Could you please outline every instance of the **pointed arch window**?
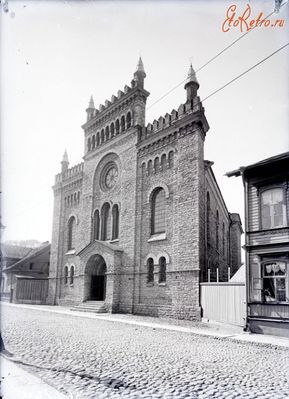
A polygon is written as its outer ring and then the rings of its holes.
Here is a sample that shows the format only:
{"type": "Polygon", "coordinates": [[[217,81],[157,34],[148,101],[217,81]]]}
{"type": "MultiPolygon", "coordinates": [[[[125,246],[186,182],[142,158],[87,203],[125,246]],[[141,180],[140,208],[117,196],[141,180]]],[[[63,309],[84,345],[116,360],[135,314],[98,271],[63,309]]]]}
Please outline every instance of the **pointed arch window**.
{"type": "Polygon", "coordinates": [[[118,239],[119,235],[119,208],[117,204],[114,204],[112,210],[112,240],[117,239],[118,239]]]}
{"type": "Polygon", "coordinates": [[[160,257],[159,262],[159,283],[165,283],[166,281],[166,261],[165,257],[160,257]]]}
{"type": "Polygon", "coordinates": [[[153,283],[154,281],[154,262],[152,258],[149,258],[147,261],[147,283],[153,283]]]}
{"type": "Polygon", "coordinates": [[[164,189],[159,187],[154,192],[152,196],[151,207],[151,235],[155,234],[164,233],[165,231],[165,194],[164,189]]]}
{"type": "Polygon", "coordinates": [[[70,271],[70,284],[71,286],[74,282],[74,266],[71,266],[70,271]]]}
{"type": "Polygon", "coordinates": [[[110,205],[107,203],[106,203],[102,206],[101,215],[101,239],[102,241],[106,241],[108,238],[108,224],[110,205]]]}
{"type": "Polygon", "coordinates": [[[99,240],[100,230],[100,219],[99,210],[97,210],[94,212],[93,223],[93,239],[95,240],[99,240]]]}
{"type": "Polygon", "coordinates": [[[74,216],[73,216],[69,219],[68,226],[68,250],[71,250],[75,248],[75,235],[76,225],[76,221],[74,216]]]}
{"type": "Polygon", "coordinates": [[[131,114],[132,113],[128,112],[126,118],[127,124],[127,128],[128,130],[131,126],[131,114]]]}

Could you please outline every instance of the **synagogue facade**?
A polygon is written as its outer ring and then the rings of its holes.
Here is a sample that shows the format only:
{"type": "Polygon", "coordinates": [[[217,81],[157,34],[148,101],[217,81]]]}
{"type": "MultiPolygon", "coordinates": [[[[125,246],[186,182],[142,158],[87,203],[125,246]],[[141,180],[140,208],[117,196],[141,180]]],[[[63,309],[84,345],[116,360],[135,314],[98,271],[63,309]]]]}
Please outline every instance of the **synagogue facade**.
{"type": "Polygon", "coordinates": [[[198,93],[199,83],[191,66],[185,86],[186,100],[178,108],[149,124],[145,123],[146,103],[149,93],[144,87],[145,73],[141,58],[131,83],[96,109],[92,97],[86,110],[87,120],[82,126],[84,133],[84,154],[82,163],[69,168],[68,155],[64,154],[60,173],[56,175],[54,186],[54,209],[50,267],[48,303],[72,306],[89,304],[93,301],[100,303],[103,310],[110,312],[122,312],[189,319],[200,319],[201,315],[199,296],[200,281],[227,281],[241,265],[240,237],[242,230],[239,214],[228,212],[212,169],[213,162],[204,159],[204,143],[209,127],[198,93]]]}

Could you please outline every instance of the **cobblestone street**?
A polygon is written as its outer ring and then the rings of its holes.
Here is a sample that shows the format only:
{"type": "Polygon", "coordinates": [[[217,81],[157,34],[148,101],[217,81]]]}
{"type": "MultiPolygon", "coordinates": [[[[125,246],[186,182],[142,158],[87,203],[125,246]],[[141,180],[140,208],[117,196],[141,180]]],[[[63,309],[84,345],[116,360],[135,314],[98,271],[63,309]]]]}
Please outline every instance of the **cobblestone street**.
{"type": "Polygon", "coordinates": [[[71,398],[81,399],[92,398],[201,398],[289,398],[289,350],[285,348],[235,342],[190,334],[156,329],[81,317],[32,310],[3,306],[1,330],[6,347],[18,359],[31,366],[25,367],[71,398]]]}

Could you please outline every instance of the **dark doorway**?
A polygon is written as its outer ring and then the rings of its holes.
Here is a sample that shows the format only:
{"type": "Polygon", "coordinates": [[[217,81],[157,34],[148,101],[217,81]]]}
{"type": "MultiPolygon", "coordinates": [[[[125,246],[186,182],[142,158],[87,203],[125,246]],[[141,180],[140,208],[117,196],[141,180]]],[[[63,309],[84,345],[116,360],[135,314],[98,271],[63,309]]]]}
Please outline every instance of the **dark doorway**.
{"type": "Polygon", "coordinates": [[[91,278],[91,282],[90,299],[93,300],[99,301],[103,301],[105,297],[105,276],[103,275],[92,275],[91,278]]]}

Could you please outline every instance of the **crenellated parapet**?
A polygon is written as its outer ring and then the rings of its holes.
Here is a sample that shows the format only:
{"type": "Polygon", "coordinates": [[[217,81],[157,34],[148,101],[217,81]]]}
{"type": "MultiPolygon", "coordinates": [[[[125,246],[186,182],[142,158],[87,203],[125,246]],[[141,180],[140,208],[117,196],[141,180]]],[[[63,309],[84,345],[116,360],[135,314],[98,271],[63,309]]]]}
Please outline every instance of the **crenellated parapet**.
{"type": "MultiPolygon", "coordinates": [[[[103,106],[102,103],[96,110],[92,97],[87,110],[87,121],[82,127],[85,134],[85,155],[89,153],[113,139],[120,134],[137,125],[144,126],[145,120],[145,108],[146,100],[149,94],[143,87],[143,80],[146,74],[141,70],[137,70],[134,75],[131,85],[125,85],[123,90],[118,90],[117,95],[112,95],[110,100],[106,99],[103,106]]],[[[140,68],[139,63],[137,68],[140,68]]],[[[144,68],[142,63],[141,68],[144,68]]]]}
{"type": "MultiPolygon", "coordinates": [[[[201,115],[204,115],[204,109],[201,102],[199,97],[197,95],[193,100],[189,101],[179,106],[177,112],[174,108],[169,115],[167,112],[164,116],[160,116],[157,120],[155,119],[152,123],[148,123],[146,127],[142,128],[139,128],[138,135],[138,145],[148,140],[155,140],[160,135],[167,132],[169,136],[172,136],[171,130],[176,126],[181,127],[183,121],[190,115],[195,114],[199,119],[201,115]]],[[[204,122],[206,122],[204,127],[205,132],[209,129],[206,121],[204,117],[204,122]]]]}
{"type": "Polygon", "coordinates": [[[83,172],[84,168],[84,163],[82,162],[70,168],[68,168],[55,176],[55,185],[60,185],[58,184],[64,183],[65,185],[71,181],[82,179],[83,172]]]}

